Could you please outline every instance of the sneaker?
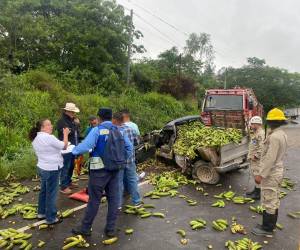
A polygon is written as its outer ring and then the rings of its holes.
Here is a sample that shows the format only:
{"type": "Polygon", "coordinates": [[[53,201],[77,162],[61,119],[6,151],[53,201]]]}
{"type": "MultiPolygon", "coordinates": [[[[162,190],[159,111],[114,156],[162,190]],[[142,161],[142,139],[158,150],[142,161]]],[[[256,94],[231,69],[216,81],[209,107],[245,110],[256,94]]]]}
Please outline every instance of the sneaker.
{"type": "Polygon", "coordinates": [[[71,232],[75,235],[90,236],[91,236],[91,230],[88,232],[83,231],[79,228],[74,228],[76,229],[72,229],[71,232]]]}
{"type": "Polygon", "coordinates": [[[116,236],[116,234],[114,230],[105,230],[105,235],[110,238],[112,238],[116,236]]]}
{"type": "Polygon", "coordinates": [[[46,221],[46,224],[49,225],[53,225],[61,223],[63,220],[61,217],[59,218],[57,218],[54,220],[55,221],[50,223],[46,221]]]}
{"type": "Polygon", "coordinates": [[[72,190],[68,187],[59,191],[62,193],[65,194],[71,194],[72,192],[72,190]]]}
{"type": "Polygon", "coordinates": [[[38,220],[42,220],[46,218],[46,215],[42,214],[38,214],[37,217],[38,220]]]}
{"type": "Polygon", "coordinates": [[[133,205],[134,208],[141,208],[142,207],[144,203],[143,202],[139,202],[139,203],[133,205]]]}
{"type": "Polygon", "coordinates": [[[139,175],[139,181],[143,180],[145,178],[146,174],[145,172],[141,172],[139,175]]]}

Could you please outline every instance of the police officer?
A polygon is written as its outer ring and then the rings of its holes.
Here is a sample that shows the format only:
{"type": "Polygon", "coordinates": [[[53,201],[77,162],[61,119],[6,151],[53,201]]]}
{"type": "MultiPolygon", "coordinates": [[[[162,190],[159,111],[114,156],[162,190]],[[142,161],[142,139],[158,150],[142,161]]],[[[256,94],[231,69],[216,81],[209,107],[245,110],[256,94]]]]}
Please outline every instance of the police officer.
{"type": "MultiPolygon", "coordinates": [[[[262,118],[258,116],[255,116],[251,118],[250,123],[250,127],[252,131],[251,136],[251,140],[250,140],[248,157],[250,164],[250,169],[253,177],[254,179],[254,176],[259,174],[259,166],[261,158],[261,156],[263,148],[263,143],[265,136],[264,129],[263,131],[262,124],[262,118]]],[[[248,192],[246,193],[247,197],[257,200],[259,200],[261,191],[260,188],[260,184],[255,183],[255,187],[252,192],[248,192]]]]}
{"type": "MultiPolygon", "coordinates": [[[[75,156],[87,152],[91,149],[93,149],[90,160],[90,173],[88,187],[89,200],[82,223],[80,227],[72,230],[72,233],[87,236],[91,235],[91,229],[93,221],[97,214],[102,196],[102,195],[105,190],[108,202],[108,210],[105,231],[106,236],[111,237],[115,236],[115,226],[118,213],[119,199],[119,171],[109,171],[103,167],[105,167],[102,160],[106,143],[110,129],[114,126],[111,121],[112,117],[112,110],[108,108],[100,108],[98,114],[100,118],[100,123],[97,127],[93,128],[83,142],[78,145],[71,151],[75,156]]],[[[124,139],[126,155],[132,155],[133,151],[133,147],[128,138],[124,136],[124,139]]]]}
{"type": "Polygon", "coordinates": [[[283,178],[284,167],[283,164],[283,159],[287,149],[287,137],[285,133],[280,127],[286,123],[286,118],[284,114],[280,109],[274,108],[267,114],[267,124],[271,129],[264,143],[264,148],[260,167],[259,174],[255,176],[255,181],[257,184],[261,184],[261,201],[262,205],[265,210],[263,213],[263,221],[262,225],[258,225],[252,229],[252,234],[266,236],[272,235],[274,228],[275,230],[278,214],[278,210],[280,203],[279,199],[280,185],[283,178]]]}

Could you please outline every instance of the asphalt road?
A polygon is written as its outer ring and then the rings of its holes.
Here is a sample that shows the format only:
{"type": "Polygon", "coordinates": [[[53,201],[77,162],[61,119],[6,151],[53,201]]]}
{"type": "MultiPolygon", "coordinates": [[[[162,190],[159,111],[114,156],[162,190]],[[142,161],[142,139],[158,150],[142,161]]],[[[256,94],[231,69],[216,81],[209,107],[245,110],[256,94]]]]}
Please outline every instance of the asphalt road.
{"type": "MultiPolygon", "coordinates": [[[[156,206],[154,210],[167,214],[165,219],[150,217],[143,220],[133,215],[120,214],[118,222],[118,242],[110,246],[103,246],[101,242],[104,238],[103,233],[106,215],[106,205],[102,206],[94,223],[92,236],[86,239],[91,245],[90,249],[120,249],[124,250],[143,249],[152,250],[196,249],[205,250],[209,244],[216,250],[226,249],[223,244],[228,240],[235,240],[244,237],[243,235],[233,235],[229,229],[224,232],[218,232],[211,228],[211,221],[219,218],[223,218],[231,221],[232,215],[236,217],[239,223],[244,225],[249,233],[253,227],[261,221],[261,216],[249,210],[249,204],[239,205],[227,202],[225,208],[214,208],[210,206],[216,199],[212,196],[230,189],[239,194],[244,194],[246,190],[252,188],[252,183],[249,179],[249,170],[241,170],[224,175],[220,187],[205,185],[201,185],[209,195],[205,196],[191,185],[179,188],[180,193],[185,195],[194,200],[198,201],[198,205],[193,207],[187,205],[186,201],[177,197],[173,198],[167,197],[156,200],[144,199],[145,203],[150,203],[156,206]],[[194,232],[189,225],[189,221],[199,217],[206,219],[208,226],[204,229],[194,232]],[[180,236],[175,232],[179,229],[184,229],[187,233],[188,244],[183,246],[180,242],[180,236]],[[131,235],[125,235],[124,228],[133,228],[135,232],[131,235]]],[[[295,190],[289,191],[287,196],[281,200],[278,222],[284,226],[284,230],[277,230],[272,238],[256,237],[250,233],[245,236],[263,244],[263,249],[282,250],[297,250],[300,239],[300,220],[288,217],[287,213],[293,211],[300,211],[300,170],[299,166],[300,158],[300,129],[297,125],[286,129],[289,137],[289,147],[285,162],[287,167],[285,176],[297,183],[295,190]],[[262,242],[268,240],[268,245],[262,242]]],[[[33,234],[31,241],[36,246],[39,239],[47,242],[45,249],[61,249],[65,238],[71,236],[70,229],[79,225],[85,209],[75,212],[73,217],[67,218],[60,224],[51,229],[40,230],[34,229],[27,230],[33,234]]],[[[19,228],[28,224],[28,221],[21,220],[16,217],[10,217],[0,222],[0,228],[6,228],[10,227],[19,228]],[[16,221],[13,226],[9,221],[16,221]]],[[[60,194],[58,204],[59,209],[63,210],[79,206],[84,203],[71,200],[60,194]]],[[[37,202],[37,193],[30,193],[24,196],[24,201],[37,202]]],[[[141,185],[141,194],[152,189],[151,185],[141,185]]],[[[79,185],[84,186],[86,181],[81,181],[79,185]]]]}

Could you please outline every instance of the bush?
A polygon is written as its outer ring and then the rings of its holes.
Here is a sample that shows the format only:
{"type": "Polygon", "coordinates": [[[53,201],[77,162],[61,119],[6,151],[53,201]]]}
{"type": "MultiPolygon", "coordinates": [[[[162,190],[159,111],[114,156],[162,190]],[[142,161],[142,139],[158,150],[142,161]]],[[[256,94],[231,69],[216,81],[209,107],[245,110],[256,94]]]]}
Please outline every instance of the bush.
{"type": "Polygon", "coordinates": [[[29,140],[27,139],[28,131],[36,121],[42,118],[48,118],[55,124],[61,113],[61,108],[68,102],[74,102],[80,109],[79,117],[84,131],[87,121],[89,115],[96,115],[99,107],[110,107],[115,111],[126,108],[132,113],[132,118],[139,126],[142,133],[161,128],[167,122],[173,119],[190,114],[197,114],[198,112],[193,104],[186,102],[181,102],[170,96],[151,92],[143,94],[133,88],[118,89],[112,87],[117,83],[118,79],[113,73],[101,81],[111,92],[110,96],[106,96],[109,92],[103,94],[102,85],[101,90],[94,89],[92,94],[87,93],[80,95],[76,95],[63,88],[60,82],[51,75],[41,70],[33,70],[18,76],[7,75],[0,79],[1,89],[3,96],[0,100],[0,136],[1,140],[0,145],[0,176],[5,176],[8,172],[15,171],[18,177],[25,177],[35,174],[35,167],[36,161],[29,140]]]}
{"type": "Polygon", "coordinates": [[[27,178],[36,175],[36,158],[33,151],[31,147],[28,147],[24,148],[17,154],[13,160],[8,158],[5,156],[0,157],[0,179],[4,179],[9,173],[12,173],[15,177],[20,178],[27,178]]]}

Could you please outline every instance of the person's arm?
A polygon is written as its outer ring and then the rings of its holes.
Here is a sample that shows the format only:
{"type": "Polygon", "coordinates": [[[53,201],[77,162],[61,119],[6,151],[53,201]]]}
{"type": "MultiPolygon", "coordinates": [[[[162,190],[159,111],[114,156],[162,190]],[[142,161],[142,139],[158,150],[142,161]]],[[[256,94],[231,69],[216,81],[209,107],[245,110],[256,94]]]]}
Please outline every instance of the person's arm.
{"type": "Polygon", "coordinates": [[[134,150],[133,145],[126,134],[125,132],[123,135],[124,136],[125,152],[126,158],[128,159],[132,156],[134,151],[132,150],[134,150]]]}
{"type": "Polygon", "coordinates": [[[133,145],[134,147],[138,146],[140,142],[140,138],[136,133],[136,131],[133,131],[133,145]]]}
{"type": "Polygon", "coordinates": [[[260,164],[261,164],[261,166],[259,176],[263,177],[261,178],[266,178],[270,173],[271,169],[274,165],[277,157],[280,144],[279,140],[276,138],[270,138],[270,142],[265,156],[263,158],[260,164]]]}
{"type": "Polygon", "coordinates": [[[262,151],[263,153],[264,141],[264,136],[261,134],[260,133],[257,137],[257,148],[254,155],[255,159],[255,160],[259,160],[261,159],[262,151]]]}
{"type": "Polygon", "coordinates": [[[69,128],[63,128],[63,136],[64,148],[62,149],[66,149],[68,146],[68,136],[70,132],[69,128]]]}
{"type": "Polygon", "coordinates": [[[84,136],[84,137],[88,137],[87,136],[91,130],[93,128],[89,126],[85,129],[84,136]]]}
{"type": "Polygon", "coordinates": [[[58,133],[58,139],[62,141],[64,136],[63,135],[63,128],[66,127],[67,127],[64,123],[62,119],[61,119],[57,122],[56,127],[56,129],[58,133]]]}
{"type": "Polygon", "coordinates": [[[88,152],[89,150],[94,148],[97,142],[99,135],[99,131],[98,127],[94,127],[96,128],[93,128],[84,140],[79,144],[75,147],[73,149],[71,154],[78,155],[88,152]]]}
{"type": "Polygon", "coordinates": [[[62,141],[58,139],[53,135],[49,135],[49,137],[47,137],[47,142],[48,140],[49,145],[57,149],[61,150],[65,149],[68,143],[68,139],[65,140],[67,140],[66,143],[64,139],[64,141],[62,141]]]}
{"type": "Polygon", "coordinates": [[[140,132],[137,124],[135,124],[137,136],[139,137],[140,136],[140,132]]]}

